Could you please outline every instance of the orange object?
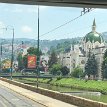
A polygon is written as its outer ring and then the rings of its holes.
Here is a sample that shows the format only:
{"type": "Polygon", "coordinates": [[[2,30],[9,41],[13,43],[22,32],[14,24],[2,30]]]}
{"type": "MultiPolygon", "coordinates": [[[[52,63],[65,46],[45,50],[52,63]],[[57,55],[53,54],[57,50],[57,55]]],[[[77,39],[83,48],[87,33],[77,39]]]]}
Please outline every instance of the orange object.
{"type": "Polygon", "coordinates": [[[36,55],[29,55],[27,59],[28,59],[28,68],[36,68],[36,55]]]}

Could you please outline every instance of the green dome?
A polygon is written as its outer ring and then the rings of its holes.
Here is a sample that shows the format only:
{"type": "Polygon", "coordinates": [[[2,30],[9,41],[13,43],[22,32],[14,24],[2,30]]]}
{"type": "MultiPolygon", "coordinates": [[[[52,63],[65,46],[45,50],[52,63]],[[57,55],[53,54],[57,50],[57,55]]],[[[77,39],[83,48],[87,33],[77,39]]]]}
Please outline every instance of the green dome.
{"type": "Polygon", "coordinates": [[[83,40],[86,42],[90,41],[91,43],[94,42],[94,43],[98,41],[100,43],[104,42],[102,35],[96,32],[92,32],[94,31],[90,32],[87,34],[86,35],[83,40]]]}

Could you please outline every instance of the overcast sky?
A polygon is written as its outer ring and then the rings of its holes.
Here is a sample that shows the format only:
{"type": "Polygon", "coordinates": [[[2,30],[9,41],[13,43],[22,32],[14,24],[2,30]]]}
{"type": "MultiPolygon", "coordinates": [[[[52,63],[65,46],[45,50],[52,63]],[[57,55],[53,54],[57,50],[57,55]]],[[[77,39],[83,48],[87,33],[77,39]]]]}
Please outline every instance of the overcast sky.
{"type": "MultiPolygon", "coordinates": [[[[60,28],[54,31],[42,36],[41,35],[48,32],[57,27],[81,15],[82,8],[65,7],[61,7],[43,6],[38,7],[40,8],[40,39],[44,40],[45,39],[51,40],[56,39],[72,38],[77,37],[82,37],[86,35],[87,33],[91,31],[91,28],[94,18],[96,19],[97,31],[97,32],[101,33],[107,31],[107,10],[105,9],[95,9],[92,11],[71,22],[60,28]]],[[[2,3],[0,5],[0,38],[11,38],[12,36],[12,32],[11,28],[14,28],[15,30],[15,38],[30,38],[38,40],[37,39],[37,11],[37,6],[31,5],[6,4],[2,3]],[[7,27],[8,25],[8,30],[3,29],[1,28],[7,27]]]]}

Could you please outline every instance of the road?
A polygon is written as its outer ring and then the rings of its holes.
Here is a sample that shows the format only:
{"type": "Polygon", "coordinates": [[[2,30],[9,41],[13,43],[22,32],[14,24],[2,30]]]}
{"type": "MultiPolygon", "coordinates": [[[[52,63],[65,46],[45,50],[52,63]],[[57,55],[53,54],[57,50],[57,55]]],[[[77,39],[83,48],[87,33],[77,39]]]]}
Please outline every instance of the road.
{"type": "Polygon", "coordinates": [[[20,95],[21,94],[16,93],[13,91],[1,85],[0,86],[0,107],[46,107],[44,106],[39,104],[25,97],[20,95]]]}

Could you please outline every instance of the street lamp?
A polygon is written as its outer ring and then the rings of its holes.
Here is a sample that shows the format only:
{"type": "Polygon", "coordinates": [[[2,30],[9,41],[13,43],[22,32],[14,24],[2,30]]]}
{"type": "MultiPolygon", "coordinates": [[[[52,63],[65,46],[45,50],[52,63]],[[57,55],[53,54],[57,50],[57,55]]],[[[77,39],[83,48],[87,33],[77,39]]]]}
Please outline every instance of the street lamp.
{"type": "Polygon", "coordinates": [[[38,80],[39,68],[39,5],[38,8],[38,35],[37,48],[37,53],[38,51],[37,60],[37,89],[38,87],[38,80]]]}
{"type": "Polygon", "coordinates": [[[1,41],[1,45],[0,56],[0,71],[1,69],[0,73],[2,70],[2,39],[1,41]]]}
{"type": "Polygon", "coordinates": [[[10,69],[11,67],[10,76],[11,80],[12,80],[12,76],[13,68],[13,54],[14,46],[13,48],[14,40],[14,28],[12,26],[8,26],[4,29],[9,30],[7,29],[12,30],[12,46],[11,44],[12,48],[11,59],[11,66],[10,69]]]}
{"type": "MultiPolygon", "coordinates": [[[[2,47],[3,43],[2,43],[4,39],[1,39],[0,50],[0,73],[2,70],[2,50],[3,48],[2,47]]],[[[5,29],[6,31],[6,28],[0,28],[1,29],[5,29]]]]}
{"type": "Polygon", "coordinates": [[[2,72],[2,57],[3,53],[2,55],[3,51],[3,41],[6,39],[1,39],[1,43],[0,50],[0,69],[1,71],[0,72],[2,72]]]}
{"type": "MultiPolygon", "coordinates": [[[[7,29],[12,30],[12,47],[11,60],[11,67],[10,76],[12,81],[12,77],[13,65],[13,50],[14,38],[14,28],[11,26],[6,26],[8,27],[0,28],[1,29],[9,30],[7,29]]],[[[2,43],[1,45],[1,58],[2,56],[2,43]]]]}

